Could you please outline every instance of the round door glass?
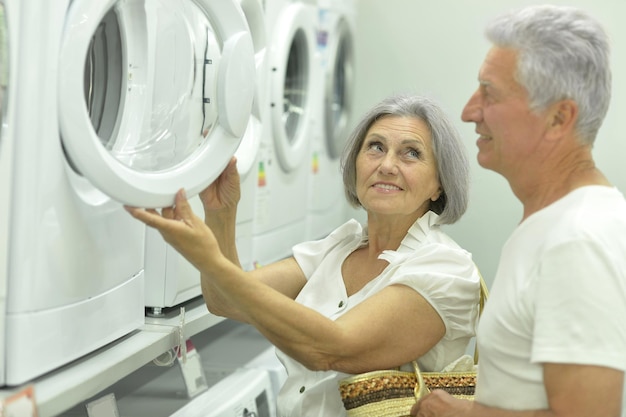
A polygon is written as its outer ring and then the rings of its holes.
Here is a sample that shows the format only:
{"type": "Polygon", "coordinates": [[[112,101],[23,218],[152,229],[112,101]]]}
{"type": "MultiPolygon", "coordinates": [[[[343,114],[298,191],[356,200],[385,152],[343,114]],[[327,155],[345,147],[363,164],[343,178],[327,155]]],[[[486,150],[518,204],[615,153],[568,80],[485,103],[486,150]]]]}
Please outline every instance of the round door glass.
{"type": "Polygon", "coordinates": [[[337,37],[331,51],[331,69],[330,83],[327,87],[326,96],[325,124],[329,151],[332,158],[339,158],[349,131],[349,120],[351,108],[353,74],[352,55],[352,38],[345,21],[340,20],[336,30],[337,37]]]}
{"type": "Polygon", "coordinates": [[[346,111],[346,96],[347,90],[346,67],[348,59],[347,40],[343,37],[339,44],[336,61],[333,69],[334,73],[331,100],[330,104],[331,108],[331,125],[333,129],[337,128],[346,111]]]}
{"type": "Polygon", "coordinates": [[[104,17],[92,39],[86,61],[84,86],[86,104],[92,124],[102,144],[116,160],[138,172],[157,172],[172,169],[189,158],[209,139],[219,117],[216,102],[216,73],[221,54],[216,33],[206,15],[192,1],[148,0],[137,11],[137,2],[118,2],[104,17]],[[135,30],[145,30],[147,34],[147,51],[129,51],[127,39],[135,30]],[[137,100],[141,103],[135,115],[127,114],[123,117],[124,111],[135,109],[137,100]],[[148,61],[135,60],[136,55],[148,61]],[[138,28],[139,22],[146,27],[138,28]]]}
{"type": "Polygon", "coordinates": [[[303,120],[307,101],[308,73],[309,64],[308,59],[308,51],[306,35],[302,29],[296,31],[291,43],[285,75],[284,86],[284,94],[283,121],[288,140],[290,144],[294,143],[303,120]]]}

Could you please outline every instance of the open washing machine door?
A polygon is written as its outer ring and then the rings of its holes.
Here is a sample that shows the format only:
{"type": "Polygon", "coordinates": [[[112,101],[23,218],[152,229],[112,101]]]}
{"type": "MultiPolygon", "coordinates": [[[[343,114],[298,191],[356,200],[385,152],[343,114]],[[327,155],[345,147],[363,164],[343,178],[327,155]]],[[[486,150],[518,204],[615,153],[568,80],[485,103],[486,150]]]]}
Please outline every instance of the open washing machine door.
{"type": "Polygon", "coordinates": [[[235,155],[237,159],[237,167],[240,175],[241,187],[241,197],[237,210],[236,243],[239,257],[242,267],[246,270],[252,269],[252,236],[256,206],[255,202],[257,178],[256,165],[263,134],[263,126],[270,121],[265,108],[267,92],[267,33],[268,29],[261,0],[239,0],[243,12],[246,18],[252,37],[255,53],[257,87],[255,93],[250,120],[242,141],[235,155]]]}
{"type": "Polygon", "coordinates": [[[251,37],[239,5],[233,0],[193,0],[172,2],[167,0],[75,1],[69,7],[60,57],[59,86],[59,117],[65,150],[74,167],[101,191],[124,204],[145,207],[172,206],[177,189],[185,188],[189,196],[197,194],[217,177],[237,150],[249,119],[254,95],[255,75],[255,58],[251,37]]]}
{"type": "MultiPolygon", "coordinates": [[[[266,31],[262,8],[259,0],[238,0],[252,39],[256,71],[254,95],[251,114],[246,128],[235,154],[241,181],[241,199],[237,211],[236,242],[240,261],[244,269],[251,269],[251,245],[252,223],[254,215],[254,193],[256,176],[253,169],[261,139],[262,123],[261,108],[265,91],[264,67],[266,46],[266,31]]],[[[156,229],[146,228],[145,270],[145,304],[148,316],[159,316],[167,309],[201,295],[200,273],[196,268],[164,241],[156,229]]],[[[188,201],[196,214],[204,213],[199,197],[193,197],[188,201]]]]}
{"type": "Polygon", "coordinates": [[[29,16],[29,25],[19,27],[19,60],[14,112],[16,140],[8,141],[12,146],[9,251],[7,280],[4,383],[14,387],[71,362],[140,327],[144,322],[144,252],[145,226],[128,215],[119,203],[153,208],[171,205],[176,191],[183,186],[191,196],[213,181],[236,151],[249,118],[253,97],[255,65],[252,43],[242,11],[235,0],[119,0],[72,0],[45,2],[37,0],[10,1],[7,6],[19,3],[21,16],[29,16]]]}
{"type": "Polygon", "coordinates": [[[256,73],[256,87],[254,91],[254,97],[252,105],[252,112],[247,127],[240,144],[235,154],[237,158],[237,167],[240,175],[243,179],[251,172],[255,162],[261,139],[262,113],[261,108],[264,102],[265,90],[265,61],[267,44],[266,33],[266,28],[264,19],[262,6],[259,0],[238,0],[245,17],[253,42],[256,73]]]}

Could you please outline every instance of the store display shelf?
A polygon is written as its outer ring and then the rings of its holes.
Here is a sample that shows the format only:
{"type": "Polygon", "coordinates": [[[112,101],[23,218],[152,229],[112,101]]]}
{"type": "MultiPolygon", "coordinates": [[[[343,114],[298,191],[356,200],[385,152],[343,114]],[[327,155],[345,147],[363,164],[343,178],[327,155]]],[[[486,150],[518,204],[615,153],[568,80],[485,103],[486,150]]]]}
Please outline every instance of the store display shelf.
{"type": "Polygon", "coordinates": [[[92,396],[118,381],[169,350],[179,345],[182,336],[183,340],[215,325],[225,319],[213,315],[208,312],[201,297],[184,305],[184,315],[179,308],[166,313],[161,317],[146,317],[144,326],[134,332],[88,355],[44,376],[19,387],[7,389],[0,389],[0,404],[6,399],[32,388],[38,417],[55,417],[82,401],[92,396]]]}

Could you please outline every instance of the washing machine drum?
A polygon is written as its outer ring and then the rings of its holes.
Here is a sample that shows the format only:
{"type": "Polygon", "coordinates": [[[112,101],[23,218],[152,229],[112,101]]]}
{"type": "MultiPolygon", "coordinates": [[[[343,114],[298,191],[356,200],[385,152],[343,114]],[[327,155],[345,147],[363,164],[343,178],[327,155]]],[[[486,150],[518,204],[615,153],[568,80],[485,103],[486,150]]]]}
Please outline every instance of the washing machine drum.
{"type": "Polygon", "coordinates": [[[74,0],[68,12],[60,57],[59,100],[59,120],[64,148],[70,165],[101,191],[124,204],[146,207],[162,207],[171,205],[177,189],[185,188],[190,196],[200,191],[216,178],[237,150],[249,119],[254,95],[256,70],[251,36],[238,2],[231,0],[191,0],[175,2],[167,0],[108,1],[74,0]]]}
{"type": "Polygon", "coordinates": [[[339,158],[349,134],[350,124],[353,107],[354,64],[353,47],[354,42],[352,33],[346,20],[342,18],[337,20],[333,33],[335,34],[328,48],[329,59],[325,93],[325,106],[324,117],[325,133],[329,155],[335,159],[339,158]]]}

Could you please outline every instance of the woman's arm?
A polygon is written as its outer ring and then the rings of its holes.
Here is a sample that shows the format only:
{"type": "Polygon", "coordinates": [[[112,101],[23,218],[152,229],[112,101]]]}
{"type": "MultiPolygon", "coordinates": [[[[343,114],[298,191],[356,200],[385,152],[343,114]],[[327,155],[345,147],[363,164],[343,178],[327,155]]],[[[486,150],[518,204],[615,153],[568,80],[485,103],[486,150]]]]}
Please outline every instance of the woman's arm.
{"type": "Polygon", "coordinates": [[[241,267],[236,246],[236,221],[237,207],[240,200],[240,177],[236,165],[236,158],[233,157],[216,180],[205,189],[199,193],[199,197],[202,203],[204,211],[205,224],[210,228],[219,244],[221,250],[224,255],[236,265],[241,267]]]}
{"type": "Polygon", "coordinates": [[[348,373],[357,373],[397,366],[410,361],[424,354],[434,346],[445,334],[445,326],[437,313],[427,301],[411,288],[401,285],[390,286],[358,305],[335,321],[331,320],[314,310],[296,303],[290,298],[257,280],[252,280],[229,263],[225,262],[211,266],[211,271],[207,275],[229,303],[237,306],[244,321],[252,324],[278,348],[308,368],[314,370],[335,370],[348,373]]]}
{"type": "MultiPolygon", "coordinates": [[[[278,292],[293,300],[304,286],[306,282],[306,278],[294,258],[288,258],[252,271],[244,273],[249,281],[257,281],[266,285],[278,292]]],[[[203,297],[209,311],[213,314],[226,317],[243,322],[249,322],[246,316],[242,314],[237,305],[225,299],[219,286],[209,277],[201,274],[202,278],[201,282],[203,297]]]]}
{"type": "MultiPolygon", "coordinates": [[[[224,170],[215,181],[198,195],[203,205],[205,224],[210,228],[216,239],[223,254],[236,266],[241,267],[236,244],[236,221],[237,207],[240,200],[240,178],[236,165],[236,158],[233,156],[224,170]]],[[[295,298],[306,281],[303,274],[295,260],[291,259],[278,262],[250,272],[253,279],[257,279],[291,298],[295,298]]],[[[214,314],[238,320],[245,321],[235,306],[224,301],[219,290],[212,284],[211,279],[201,278],[203,296],[210,312],[214,314]]]]}
{"type": "Polygon", "coordinates": [[[212,212],[209,220],[204,223],[193,212],[185,196],[184,189],[177,193],[175,206],[163,208],[160,213],[154,209],[142,209],[131,207],[125,207],[130,214],[147,225],[156,228],[168,243],[191,262],[201,272],[201,288],[208,310],[214,314],[241,321],[246,321],[245,317],[240,314],[237,305],[225,300],[222,291],[206,276],[203,268],[198,268],[199,264],[215,257],[225,258],[252,282],[256,280],[272,288],[291,299],[295,298],[306,282],[306,277],[293,258],[286,259],[249,272],[244,272],[239,264],[235,243],[234,232],[229,231],[231,224],[234,228],[234,214],[232,224],[227,221],[221,224],[218,220],[224,216],[229,216],[230,207],[223,209],[221,213],[212,212]],[[215,224],[221,241],[217,237],[206,224],[215,224]],[[185,216],[180,215],[181,205],[185,205],[185,216]]]}
{"type": "Polygon", "coordinates": [[[349,373],[356,373],[400,365],[424,354],[442,338],[445,332],[443,321],[429,303],[415,291],[403,285],[393,285],[364,301],[334,322],[316,311],[297,303],[293,299],[307,281],[293,258],[252,272],[245,272],[221,252],[220,245],[209,227],[193,213],[182,191],[177,194],[175,208],[164,208],[160,214],[155,210],[128,209],[133,216],[150,226],[157,228],[166,240],[202,272],[204,289],[220,300],[220,307],[236,318],[252,324],[281,350],[311,369],[323,370],[332,369],[349,373]]]}

